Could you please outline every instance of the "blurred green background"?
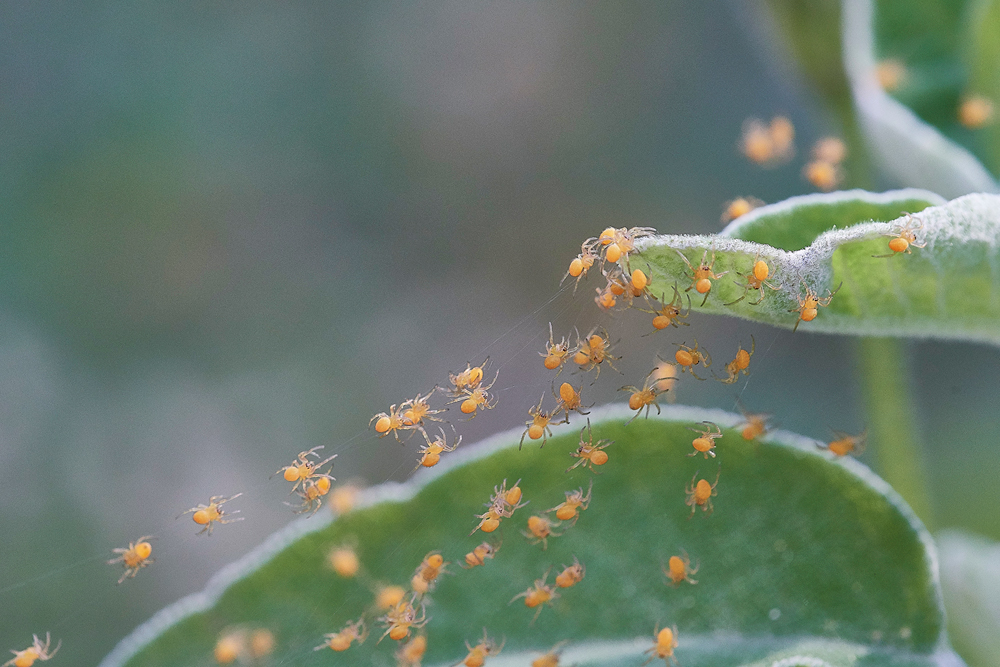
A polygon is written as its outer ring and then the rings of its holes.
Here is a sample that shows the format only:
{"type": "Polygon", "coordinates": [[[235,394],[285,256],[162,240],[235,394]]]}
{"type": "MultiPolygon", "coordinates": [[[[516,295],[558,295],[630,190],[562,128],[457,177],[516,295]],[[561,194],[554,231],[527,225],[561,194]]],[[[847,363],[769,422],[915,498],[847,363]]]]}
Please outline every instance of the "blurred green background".
{"type": "MultiPolygon", "coordinates": [[[[808,146],[821,136],[846,132],[800,70],[766,6],[760,2],[444,2],[427,3],[152,3],[4,4],[0,13],[0,533],[0,650],[27,645],[31,634],[49,631],[64,641],[64,664],[95,664],[123,635],[164,605],[201,588],[211,575],[293,518],[281,483],[266,478],[300,451],[319,444],[338,454],[337,479],[404,479],[416,463],[415,447],[375,438],[366,428],[370,416],[447,380],[447,374],[490,355],[499,372],[497,410],[457,427],[468,441],[521,424],[551,381],[536,358],[553,320],[558,334],[603,321],[592,301],[595,280],[583,283],[577,297],[556,287],[580,242],[607,226],[648,225],[676,234],[717,232],[724,201],[749,193],[770,202],[813,190],[799,175],[808,146]],[[788,165],[765,171],[744,161],[736,146],[744,118],[788,114],[796,125],[799,156],[788,165]],[[176,515],[211,495],[238,493],[245,520],[203,538],[176,515]],[[157,565],[117,588],[118,571],[104,565],[112,548],[152,532],[157,565]]],[[[737,390],[750,409],[774,412],[782,427],[819,438],[864,427],[853,340],[782,331],[727,319],[692,317],[692,327],[622,346],[621,377],[584,391],[587,401],[619,400],[613,387],[640,382],[656,357],[695,337],[721,359],[756,336],[755,372],[746,386],[681,381],[678,401],[733,409],[737,390]]],[[[915,341],[908,345],[937,526],[960,526],[1000,539],[996,388],[1000,357],[992,347],[915,341]]],[[[614,338],[648,325],[644,315],[623,313],[608,326],[614,338]]],[[[849,181],[883,188],[896,186],[848,160],[849,181]]]]}

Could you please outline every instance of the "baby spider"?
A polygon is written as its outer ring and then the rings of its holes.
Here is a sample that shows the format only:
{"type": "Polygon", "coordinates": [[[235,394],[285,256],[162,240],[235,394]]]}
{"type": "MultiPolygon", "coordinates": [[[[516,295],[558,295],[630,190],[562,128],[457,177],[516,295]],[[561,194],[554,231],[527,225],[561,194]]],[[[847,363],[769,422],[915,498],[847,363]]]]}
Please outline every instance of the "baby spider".
{"type": "Polygon", "coordinates": [[[772,161],[774,153],[774,146],[766,125],[759,119],[753,118],[744,120],[740,142],[740,150],[745,156],[756,164],[767,165],[772,161]]]}
{"type": "MultiPolygon", "coordinates": [[[[521,503],[521,496],[523,493],[520,486],[522,480],[517,480],[507,493],[504,493],[502,484],[500,488],[500,492],[503,496],[504,503],[510,508],[510,512],[512,515],[517,508],[528,504],[528,501],[521,503]]],[[[508,482],[505,478],[504,483],[508,482]]]]}
{"type": "Polygon", "coordinates": [[[604,288],[594,288],[597,295],[594,299],[596,304],[603,310],[611,310],[617,305],[617,297],[625,296],[627,300],[631,301],[631,293],[627,294],[630,286],[628,279],[621,272],[617,265],[613,265],[610,269],[602,269],[602,274],[606,280],[606,284],[604,288]]]}
{"type": "Polygon", "coordinates": [[[891,92],[899,88],[908,76],[907,68],[904,62],[897,58],[888,58],[878,62],[873,70],[873,74],[876,81],[885,91],[891,92]]]}
{"type": "Polygon", "coordinates": [[[678,666],[679,663],[674,655],[674,649],[678,646],[677,637],[677,630],[676,625],[672,628],[654,629],[654,645],[643,653],[649,653],[652,655],[641,665],[644,667],[655,659],[662,658],[668,667],[673,663],[678,666]]]}
{"type": "Polygon", "coordinates": [[[519,449],[523,446],[523,440],[526,435],[533,440],[542,439],[542,448],[547,441],[547,437],[552,434],[549,425],[556,412],[549,413],[542,411],[542,402],[545,398],[543,393],[538,405],[529,409],[529,415],[531,419],[525,422],[526,428],[521,437],[519,449]]]}
{"type": "Polygon", "coordinates": [[[847,147],[843,140],[832,136],[828,136],[817,140],[813,146],[811,152],[814,159],[836,165],[841,163],[847,156],[847,147]]]}
{"type": "Polygon", "coordinates": [[[551,521],[548,517],[541,515],[532,515],[528,520],[527,524],[528,530],[520,532],[529,540],[529,543],[533,545],[541,543],[543,550],[547,550],[547,539],[550,537],[557,537],[563,534],[554,532],[553,528],[558,527],[560,523],[551,521]]]}
{"type": "Polygon", "coordinates": [[[393,403],[388,413],[384,412],[376,414],[369,422],[369,427],[374,422],[376,431],[381,439],[391,432],[398,442],[403,443],[399,435],[399,431],[404,430],[409,430],[410,428],[402,414],[402,407],[397,410],[397,406],[393,403]]]}
{"type": "Polygon", "coordinates": [[[680,250],[674,249],[682,259],[692,273],[691,277],[692,283],[684,290],[687,292],[694,288],[700,294],[705,295],[701,306],[704,306],[712,288],[712,280],[718,279],[730,272],[728,270],[718,274],[714,273],[715,251],[712,251],[712,258],[711,262],[706,264],[706,260],[708,249],[704,250],[702,258],[697,269],[694,268],[686,256],[680,250]]]}
{"type": "Polygon", "coordinates": [[[543,363],[544,367],[549,370],[553,370],[558,369],[556,377],[561,373],[563,364],[568,360],[575,349],[571,347],[568,338],[564,337],[557,344],[555,341],[551,321],[549,325],[550,332],[549,341],[544,352],[538,353],[544,358],[543,363]]]}
{"type": "Polygon", "coordinates": [[[353,544],[349,542],[331,548],[327,554],[327,561],[330,568],[340,576],[346,579],[351,579],[358,575],[361,567],[360,560],[353,544]]]}
{"type": "Polygon", "coordinates": [[[799,304],[797,308],[788,310],[799,315],[792,332],[797,330],[798,325],[803,321],[809,322],[815,319],[818,314],[818,307],[828,307],[834,296],[840,289],[843,283],[841,283],[834,291],[828,291],[828,296],[820,298],[810,287],[805,285],[806,295],[804,298],[799,298],[799,304]]]}
{"type": "Polygon", "coordinates": [[[595,288],[597,295],[593,298],[598,307],[605,311],[609,311],[615,307],[617,303],[614,293],[608,288],[603,289],[595,288]]]}
{"type": "Polygon", "coordinates": [[[588,272],[595,262],[600,256],[594,252],[594,247],[598,240],[592,237],[582,243],[581,248],[581,252],[571,261],[567,271],[564,275],[560,282],[560,286],[565,282],[566,278],[571,277],[575,278],[573,294],[575,294],[581,279],[586,276],[588,272]]]}
{"type": "Polygon", "coordinates": [[[377,620],[385,624],[386,630],[380,638],[379,643],[388,635],[392,639],[397,641],[407,638],[412,628],[422,628],[428,621],[423,603],[420,606],[420,613],[415,609],[411,601],[403,600],[377,620]]]}
{"type": "Polygon", "coordinates": [[[253,630],[240,626],[231,626],[221,631],[214,647],[213,651],[216,662],[222,665],[231,664],[239,660],[243,663],[249,660],[262,658],[268,655],[273,651],[275,641],[273,633],[265,628],[258,628],[253,630]]]}
{"type": "Polygon", "coordinates": [[[475,516],[481,519],[480,523],[470,532],[470,536],[478,530],[485,532],[493,532],[499,527],[501,518],[510,518],[516,510],[528,504],[527,501],[520,504],[521,490],[518,485],[520,480],[510,489],[506,489],[506,478],[499,487],[494,487],[494,492],[489,502],[484,504],[488,507],[487,512],[475,516]]]}
{"type": "MultiPolygon", "coordinates": [[[[662,330],[670,326],[677,327],[681,325],[688,326],[688,323],[679,320],[686,319],[690,313],[691,305],[690,295],[686,295],[688,300],[687,311],[683,312],[682,298],[675,283],[673,287],[674,295],[670,303],[666,302],[665,293],[661,296],[660,300],[663,306],[660,310],[642,310],[655,316],[651,322],[655,330],[662,330]]],[[[654,332],[651,332],[643,335],[649,335],[654,332]]]]}
{"type": "MultiPolygon", "coordinates": [[[[557,400],[557,404],[552,414],[553,417],[560,412],[565,411],[565,419],[563,423],[569,423],[569,416],[571,411],[575,411],[584,416],[589,414],[589,412],[585,412],[582,403],[581,391],[574,388],[569,382],[561,384],[558,395],[556,395],[553,384],[553,395],[557,400]]],[[[588,408],[593,407],[593,403],[591,406],[585,406],[588,408]]]]}
{"type": "Polygon", "coordinates": [[[330,500],[331,506],[336,514],[341,515],[346,514],[352,510],[356,501],[357,497],[361,490],[360,486],[356,481],[348,482],[333,489],[330,500]]]}
{"type": "Polygon", "coordinates": [[[699,437],[691,441],[695,451],[688,454],[687,456],[691,457],[695,456],[699,453],[703,453],[706,460],[709,456],[716,457],[714,450],[715,446],[714,440],[722,437],[721,429],[714,423],[707,421],[700,422],[710,428],[701,430],[694,428],[688,427],[688,429],[698,433],[699,437]]]}
{"type": "Polygon", "coordinates": [[[650,281],[646,273],[639,269],[633,269],[630,276],[628,292],[631,298],[637,298],[646,296],[649,293],[650,281]]]}
{"type": "Polygon", "coordinates": [[[484,627],[482,639],[475,646],[471,646],[468,641],[465,642],[468,654],[463,660],[453,666],[462,665],[465,667],[482,667],[489,656],[494,656],[500,653],[503,647],[505,640],[498,645],[496,642],[488,638],[486,629],[484,627]]]}
{"type": "Polygon", "coordinates": [[[484,376],[484,369],[490,360],[488,356],[481,365],[472,368],[471,363],[467,363],[467,368],[457,374],[449,373],[449,380],[452,386],[451,389],[447,390],[450,395],[457,398],[463,396],[468,393],[468,390],[472,390],[479,386],[484,376]]]}
{"type": "Polygon", "coordinates": [[[658,374],[658,368],[654,368],[646,375],[642,389],[630,385],[621,387],[618,391],[627,391],[631,393],[628,402],[629,409],[637,411],[625,424],[628,425],[642,414],[645,407],[647,419],[651,408],[656,406],[658,415],[660,414],[660,407],[657,402],[658,396],[668,390],[661,389],[660,378],[658,374]]]}
{"type": "Polygon", "coordinates": [[[775,116],[768,125],[756,118],[747,119],[743,124],[740,149],[748,159],[766,168],[770,168],[786,162],[792,158],[795,152],[794,145],[794,127],[789,119],[783,116],[775,116]]]}
{"type": "Polygon", "coordinates": [[[738,287],[743,287],[744,291],[740,297],[722,305],[731,306],[746,298],[750,290],[758,290],[759,294],[759,298],[755,301],[749,303],[755,306],[760,304],[764,300],[765,294],[764,287],[774,290],[781,289],[766,280],[770,275],[770,268],[766,261],[756,258],[750,271],[746,274],[736,271],[737,275],[744,278],[744,282],[737,281],[733,281],[738,287]]]}
{"type": "Polygon", "coordinates": [[[596,293],[595,302],[602,310],[609,310],[615,307],[617,297],[624,297],[630,304],[632,299],[631,285],[629,279],[615,266],[610,271],[606,270],[601,270],[607,281],[605,288],[595,288],[596,293]]]}
{"type": "Polygon", "coordinates": [[[580,582],[584,578],[586,569],[584,565],[580,563],[574,555],[573,564],[565,567],[556,577],[555,582],[558,587],[563,588],[569,588],[580,582]]]}
{"type": "Polygon", "coordinates": [[[620,358],[610,354],[612,345],[609,341],[609,337],[606,331],[600,329],[600,336],[596,328],[578,342],[577,350],[573,358],[574,363],[578,364],[583,372],[588,372],[596,368],[595,382],[599,377],[602,365],[605,363],[617,372],[617,370],[611,362],[620,358]]]}
{"type": "Polygon", "coordinates": [[[316,513],[322,506],[322,498],[330,492],[331,486],[331,478],[327,476],[323,476],[313,480],[306,480],[301,489],[295,492],[301,502],[297,505],[285,504],[295,507],[294,513],[298,514],[310,512],[310,516],[316,513]]]}
{"type": "Polygon", "coordinates": [[[504,486],[506,479],[501,486],[500,493],[506,506],[510,508],[511,515],[515,509],[528,503],[518,504],[523,494],[523,490],[519,487],[520,479],[508,490],[504,492],[504,486]]]}
{"type": "Polygon", "coordinates": [[[775,157],[786,161],[792,157],[795,153],[794,142],[795,131],[792,123],[788,117],[778,115],[772,118],[770,123],[769,132],[774,148],[775,157]]]}
{"type": "Polygon", "coordinates": [[[562,640],[553,646],[549,651],[532,661],[531,667],[558,667],[562,649],[568,644],[569,640],[562,640]]]}
{"type": "Polygon", "coordinates": [[[972,95],[964,97],[957,111],[957,117],[961,125],[971,130],[981,129],[993,121],[994,113],[994,105],[989,99],[981,95],[972,95]]]}
{"type": "Polygon", "coordinates": [[[691,507],[691,513],[689,518],[693,517],[697,507],[701,506],[704,512],[709,513],[713,512],[713,505],[710,497],[717,495],[716,487],[718,483],[721,472],[720,466],[715,482],[710,484],[706,479],[700,479],[695,483],[698,473],[697,471],[692,479],[691,483],[685,487],[686,498],[685,504],[691,507]]]}
{"type": "MultiPolygon", "coordinates": [[[[605,249],[610,245],[614,243],[617,234],[619,230],[613,227],[609,227],[604,229],[596,240],[598,245],[597,248],[605,249]]],[[[608,261],[617,261],[617,259],[608,261]]]]}
{"type": "Polygon", "coordinates": [[[251,631],[249,642],[251,652],[254,658],[262,658],[272,653],[275,646],[275,638],[273,633],[266,628],[259,628],[251,631]]]}
{"type": "Polygon", "coordinates": [[[864,452],[867,439],[867,428],[859,434],[853,436],[849,434],[834,430],[833,432],[836,439],[827,444],[817,442],[817,446],[821,449],[828,450],[838,457],[842,457],[849,454],[858,455],[864,452]]]}
{"type": "Polygon", "coordinates": [[[416,594],[423,595],[433,589],[439,575],[443,573],[447,573],[444,568],[450,563],[445,561],[438,551],[432,551],[425,556],[421,563],[417,568],[411,580],[411,587],[416,594]]]}
{"type": "Polygon", "coordinates": [[[682,582],[686,581],[691,584],[698,584],[697,580],[692,580],[691,575],[698,573],[699,565],[692,568],[690,559],[687,553],[682,549],[680,556],[676,555],[670,557],[666,565],[661,565],[662,572],[669,578],[669,585],[675,588],[682,582]]]}
{"type": "Polygon", "coordinates": [[[655,235],[656,229],[649,227],[615,228],[610,227],[604,230],[599,237],[598,241],[603,248],[605,260],[612,263],[620,263],[623,268],[628,266],[628,255],[633,252],[635,241],[640,238],[655,235]]]}
{"type": "Polygon", "coordinates": [[[724,211],[721,217],[721,222],[725,224],[748,213],[757,208],[764,205],[764,202],[754,197],[739,197],[724,204],[724,211]]]}
{"type": "Polygon", "coordinates": [[[444,560],[439,551],[432,551],[425,556],[415,571],[415,575],[426,581],[431,582],[435,581],[440,574],[445,572],[444,568],[450,563],[444,560]]]}
{"type": "Polygon", "coordinates": [[[424,419],[442,422],[443,420],[435,416],[446,411],[443,409],[432,409],[429,404],[429,398],[439,389],[436,385],[430,392],[423,396],[418,395],[414,398],[403,402],[400,406],[400,410],[403,418],[404,428],[415,428],[424,423],[424,419]]]}
{"type": "MultiPolygon", "coordinates": [[[[677,367],[675,363],[669,362],[662,359],[657,355],[656,358],[656,388],[661,393],[670,392],[676,385],[679,379],[676,373],[677,367]]],[[[676,394],[668,394],[666,401],[670,403],[674,403],[676,399],[676,394]]]]}
{"type": "Polygon", "coordinates": [[[571,456],[580,459],[571,466],[565,471],[568,472],[580,466],[589,467],[591,471],[596,473],[593,466],[601,466],[605,464],[609,458],[607,453],[602,450],[614,443],[613,441],[605,440],[599,440],[595,445],[592,434],[590,423],[588,418],[586,428],[581,430],[580,440],[579,445],[576,451],[570,453],[571,456]],[[584,440],[584,430],[587,430],[587,438],[584,440]]]}
{"type": "Polygon", "coordinates": [[[379,584],[375,593],[375,607],[380,610],[387,610],[395,607],[404,599],[407,590],[401,586],[379,584]]]}
{"type": "Polygon", "coordinates": [[[926,242],[922,244],[917,243],[916,232],[922,229],[923,225],[918,221],[914,224],[915,219],[911,214],[907,213],[907,223],[902,225],[896,233],[891,233],[883,234],[883,236],[892,237],[888,244],[891,253],[882,255],[873,255],[872,258],[882,258],[893,257],[903,253],[912,254],[910,247],[925,248],[927,244],[926,242]]]}
{"type": "Polygon", "coordinates": [[[496,404],[496,399],[489,394],[489,391],[495,383],[498,377],[499,370],[490,383],[486,384],[477,383],[476,387],[467,387],[462,394],[451,401],[453,403],[461,401],[460,409],[463,414],[470,415],[469,420],[475,417],[479,408],[492,409],[496,404]]]}
{"type": "Polygon", "coordinates": [[[767,433],[768,431],[767,421],[772,415],[768,413],[751,413],[746,410],[742,403],[737,399],[740,410],[744,418],[742,426],[741,435],[745,440],[753,440],[767,433]]]}
{"type": "Polygon", "coordinates": [[[593,479],[591,479],[588,491],[585,496],[581,488],[577,490],[565,492],[565,501],[547,512],[555,512],[558,520],[563,521],[571,521],[570,526],[574,525],[579,517],[579,511],[588,509],[592,493],[593,479]]]}
{"type": "Polygon", "coordinates": [[[46,661],[52,658],[58,651],[61,645],[61,639],[54,649],[50,649],[51,638],[49,632],[46,632],[46,639],[44,644],[37,635],[33,635],[33,644],[29,647],[21,651],[10,650],[16,656],[1,666],[3,667],[30,667],[37,661],[46,661]]]}
{"type": "Polygon", "coordinates": [[[694,373],[694,367],[700,363],[707,368],[711,366],[711,356],[706,350],[700,349],[696,339],[695,344],[693,348],[683,344],[677,344],[680,349],[675,354],[675,360],[680,368],[681,372],[688,372],[694,377],[699,380],[705,380],[694,373]]]}
{"type": "Polygon", "coordinates": [[[495,505],[491,504],[487,512],[475,516],[481,520],[477,526],[470,532],[470,536],[478,530],[485,532],[494,532],[499,526],[501,519],[505,517],[501,510],[495,505]]]}
{"type": "Polygon", "coordinates": [[[825,160],[813,160],[804,166],[802,173],[804,178],[817,188],[825,192],[828,192],[834,189],[841,183],[844,178],[844,172],[838,164],[829,162],[825,160]]]}
{"type": "Polygon", "coordinates": [[[485,565],[486,559],[493,559],[496,553],[499,549],[502,543],[499,542],[495,544],[484,541],[464,556],[465,564],[461,566],[465,569],[471,569],[475,567],[485,565]]]}
{"type": "Polygon", "coordinates": [[[192,513],[194,522],[205,527],[196,534],[200,535],[207,532],[211,536],[214,523],[224,524],[241,521],[244,517],[225,518],[240,512],[238,511],[227,513],[220,506],[239,497],[243,494],[239,493],[231,497],[227,498],[220,496],[212,496],[208,505],[200,504],[182,513],[177,518],[192,513]]]}
{"type": "Polygon", "coordinates": [[[336,453],[322,461],[311,461],[310,457],[318,459],[319,455],[315,453],[325,447],[321,445],[299,453],[297,458],[289,465],[281,468],[273,474],[282,473],[285,480],[289,482],[296,482],[290,493],[295,491],[300,484],[304,484],[313,477],[327,478],[328,482],[334,479],[327,473],[318,473],[317,470],[337,457],[336,453]]]}
{"type": "Polygon", "coordinates": [[[336,652],[341,652],[347,650],[356,641],[359,645],[363,643],[368,635],[368,629],[362,617],[356,621],[347,623],[346,627],[335,633],[329,633],[324,635],[324,642],[318,646],[314,647],[314,651],[319,651],[328,648],[336,652]]]}
{"type": "Polygon", "coordinates": [[[552,606],[552,601],[560,595],[556,591],[555,587],[546,585],[546,580],[550,571],[546,571],[541,579],[535,580],[534,584],[525,591],[513,597],[509,604],[520,598],[524,598],[525,606],[529,608],[537,608],[536,612],[531,622],[532,625],[538,617],[542,609],[542,605],[545,604],[552,606]]]}
{"type": "Polygon", "coordinates": [[[755,350],[755,340],[751,334],[752,347],[749,352],[742,348],[741,344],[733,360],[725,365],[725,369],[727,373],[727,377],[721,378],[713,373],[717,379],[726,384],[732,384],[737,381],[741,372],[746,375],[749,375],[748,368],[751,358],[755,350]]]}
{"type": "Polygon", "coordinates": [[[219,636],[214,647],[213,652],[215,659],[220,665],[226,665],[234,662],[239,659],[248,657],[247,632],[245,628],[239,627],[227,628],[222,631],[219,636]]]}
{"type": "Polygon", "coordinates": [[[127,548],[113,548],[113,553],[120,554],[117,558],[107,561],[107,564],[123,563],[125,570],[117,583],[122,584],[126,578],[134,578],[140,569],[152,564],[155,560],[151,558],[152,547],[148,540],[152,539],[152,536],[143,536],[134,542],[130,542],[127,548]]]}
{"type": "Polygon", "coordinates": [[[462,437],[459,435],[453,445],[448,445],[446,441],[446,435],[442,427],[440,430],[440,436],[432,440],[425,434],[426,445],[422,446],[419,452],[422,456],[414,470],[424,467],[432,467],[437,464],[440,460],[442,453],[454,451],[461,443],[462,437]]]}
{"type": "Polygon", "coordinates": [[[425,634],[418,634],[400,648],[395,654],[398,667],[420,667],[425,652],[427,647],[427,639],[425,634]]]}

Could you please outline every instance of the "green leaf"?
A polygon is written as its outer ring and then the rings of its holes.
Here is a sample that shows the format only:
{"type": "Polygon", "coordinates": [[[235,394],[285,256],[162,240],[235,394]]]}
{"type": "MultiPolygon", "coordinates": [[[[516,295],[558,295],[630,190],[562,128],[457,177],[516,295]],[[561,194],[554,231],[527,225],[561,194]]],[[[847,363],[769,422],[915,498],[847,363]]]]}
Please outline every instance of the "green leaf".
{"type": "Polygon", "coordinates": [[[767,245],[790,252],[803,249],[813,244],[823,232],[846,227],[861,221],[890,221],[900,218],[906,213],[917,213],[933,204],[944,204],[944,200],[930,192],[915,190],[896,191],[877,195],[859,190],[839,193],[807,195],[793,198],[781,203],[761,208],[743,217],[723,231],[721,235],[767,245]]]}
{"type": "Polygon", "coordinates": [[[938,535],[944,600],[948,614],[948,622],[953,642],[972,667],[1000,667],[1000,544],[981,537],[958,531],[947,531],[938,535]]]}
{"type": "Polygon", "coordinates": [[[1000,3],[995,0],[924,0],[902,3],[891,0],[845,0],[843,27],[844,61],[860,122],[881,165],[904,184],[927,188],[951,197],[974,192],[998,192],[996,177],[1000,172],[1000,123],[976,130],[967,129],[958,122],[957,113],[962,98],[971,94],[989,98],[1000,115],[1000,3]],[[898,86],[888,93],[879,86],[875,73],[878,63],[891,58],[905,65],[905,74],[898,86]]]}
{"type": "MultiPolygon", "coordinates": [[[[978,0],[969,4],[962,37],[966,38],[964,60],[969,72],[968,91],[988,97],[995,106],[996,112],[1000,112],[1000,3],[996,0],[978,0]]],[[[969,148],[995,176],[1000,174],[1000,124],[994,122],[979,130],[973,131],[967,130],[959,136],[958,141],[967,142],[969,148]]]]}
{"type": "Polygon", "coordinates": [[[692,285],[691,271],[678,253],[682,252],[692,266],[715,257],[714,272],[730,272],[714,282],[707,301],[690,289],[695,311],[736,316],[788,328],[796,327],[799,305],[807,287],[823,298],[840,286],[828,307],[822,307],[814,321],[801,323],[800,330],[879,336],[932,337],[1000,342],[1000,273],[998,269],[1000,238],[1000,196],[970,195],[936,206],[927,206],[942,200],[926,191],[906,190],[877,194],[855,191],[797,197],[775,205],[762,207],[735,221],[718,236],[663,235],[641,240],[632,266],[649,267],[653,293],[671,300],[674,283],[682,291],[692,285]],[[767,260],[771,269],[770,283],[779,289],[766,289],[762,303],[753,305],[760,293],[751,291],[742,301],[728,305],[743,295],[745,280],[736,273],[748,274],[756,258],[767,260]],[[917,228],[918,243],[926,243],[926,248],[911,248],[913,253],[878,259],[873,256],[889,254],[887,239],[908,223],[917,228]],[[902,211],[918,213],[911,224],[902,211]]]}
{"type": "Polygon", "coordinates": [[[470,571],[451,564],[428,602],[428,664],[451,664],[464,657],[464,640],[475,641],[485,627],[492,638],[506,637],[505,653],[488,664],[527,664],[519,658],[568,638],[571,661],[596,665],[639,664],[657,626],[678,625],[678,657],[682,665],[920,665],[961,664],[946,648],[931,538],[888,485],[853,459],[834,461],[814,441],[778,431],[753,444],[740,438],[738,415],[671,405],[662,417],[623,422],[632,413],[616,407],[593,412],[593,437],[612,439],[609,459],[596,475],[583,468],[565,472],[579,441],[578,424],[557,427],[545,446],[518,449],[519,429],[449,454],[438,468],[418,474],[407,484],[389,483],[366,491],[359,508],[332,521],[325,513],[290,524],[253,553],[216,575],[206,590],[165,609],[123,641],[101,666],[213,665],[212,650],[221,629],[240,624],[269,627],[278,639],[273,664],[394,664],[395,641],[377,641],[382,626],[375,624],[372,638],[342,654],[312,650],[326,633],[335,631],[370,607],[374,581],[405,584],[428,551],[440,550],[448,561],[459,561],[487,535],[468,535],[496,484],[520,479],[528,504],[488,537],[504,540],[496,558],[470,571]],[[593,480],[593,499],[576,524],[550,540],[546,551],[520,535],[529,515],[555,507],[569,490],[586,488],[593,480]],[[532,610],[511,599],[550,569],[571,563],[576,556],[586,567],[586,578],[567,590],[532,623],[532,610]],[[366,575],[352,580],[339,579],[324,563],[328,549],[354,541],[366,575]],[[724,428],[716,459],[690,458],[693,424],[708,419],[724,428]],[[696,585],[666,586],[661,562],[684,549],[699,566],[696,585]],[[689,511],[684,487],[695,477],[713,479],[720,473],[713,513],[689,511]]]}

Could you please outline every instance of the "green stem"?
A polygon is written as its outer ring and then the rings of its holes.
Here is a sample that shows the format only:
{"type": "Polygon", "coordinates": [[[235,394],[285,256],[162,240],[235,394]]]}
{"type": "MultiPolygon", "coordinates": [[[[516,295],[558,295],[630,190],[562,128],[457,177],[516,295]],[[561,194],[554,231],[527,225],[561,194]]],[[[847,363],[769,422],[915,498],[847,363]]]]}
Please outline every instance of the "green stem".
{"type": "Polygon", "coordinates": [[[860,372],[867,409],[869,439],[874,442],[880,474],[904,499],[928,528],[932,528],[932,511],[924,469],[922,451],[916,431],[913,410],[914,403],[908,377],[907,358],[901,340],[885,338],[864,338],[859,342],[860,372]]]}

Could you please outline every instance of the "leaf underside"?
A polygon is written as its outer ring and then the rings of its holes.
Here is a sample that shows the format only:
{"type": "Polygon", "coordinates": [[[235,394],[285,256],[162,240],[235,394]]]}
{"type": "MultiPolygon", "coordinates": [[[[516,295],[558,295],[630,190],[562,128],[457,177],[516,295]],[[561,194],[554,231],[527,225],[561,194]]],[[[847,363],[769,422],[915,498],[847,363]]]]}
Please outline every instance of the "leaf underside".
{"type": "MultiPolygon", "coordinates": [[[[426,553],[439,549],[448,561],[459,561],[485,538],[503,540],[495,559],[467,572],[452,563],[429,598],[426,664],[451,664],[465,656],[464,641],[476,642],[485,626],[492,638],[507,637],[504,653],[488,663],[500,666],[520,652],[542,651],[563,638],[572,640],[566,654],[581,664],[640,664],[656,625],[679,627],[678,658],[684,666],[770,664],[784,657],[805,656],[806,660],[779,664],[935,665],[943,621],[926,533],[884,483],[855,461],[833,462],[810,441],[790,434],[770,434],[764,442],[748,442],[732,429],[740,419],[724,412],[672,406],[664,410],[665,418],[638,419],[626,427],[623,409],[603,409],[591,415],[594,437],[615,440],[599,476],[581,468],[565,473],[579,440],[578,424],[560,428],[544,447],[515,447],[519,433],[510,433],[450,455],[462,463],[415,478],[403,500],[376,502],[323,525],[323,514],[310,519],[320,529],[297,538],[269,558],[250,555],[250,566],[218,597],[203,605],[182,601],[161,616],[168,621],[140,628],[104,666],[212,665],[212,649],[222,629],[241,623],[267,627],[278,637],[274,663],[393,665],[394,641],[377,642],[382,627],[374,623],[372,638],[342,654],[311,649],[371,606],[373,581],[405,585],[426,553]],[[574,527],[559,527],[545,550],[522,537],[527,519],[561,503],[565,492],[587,486],[593,479],[593,500],[574,527]],[[550,579],[576,556],[586,567],[586,577],[531,622],[534,611],[511,599],[552,567],[550,579]],[[491,535],[468,535],[495,485],[520,478],[528,504],[491,535]],[[707,418],[725,428],[716,459],[691,458],[692,425],[707,418]],[[366,574],[350,581],[337,577],[325,563],[329,548],[354,543],[366,574]],[[661,563],[684,549],[699,566],[696,585],[666,586],[661,563]],[[684,490],[695,476],[713,481],[720,470],[714,513],[690,512],[684,490]]],[[[370,501],[381,494],[377,487],[366,492],[370,501]]]]}
{"type": "Polygon", "coordinates": [[[821,307],[815,320],[800,323],[799,330],[877,336],[937,337],[1000,342],[1000,195],[969,195],[944,204],[936,195],[922,191],[906,190],[879,194],[856,191],[798,197],[776,205],[763,207],[733,222],[720,236],[660,236],[643,240],[632,266],[650,269],[653,295],[670,300],[674,283],[683,291],[692,285],[691,271],[677,253],[679,249],[695,268],[704,256],[717,273],[730,272],[714,281],[707,302],[694,290],[688,291],[695,311],[736,316],[787,328],[797,325],[799,305],[808,288],[822,298],[840,286],[828,307],[821,307]],[[745,278],[757,258],[767,260],[771,269],[770,283],[779,289],[765,289],[762,304],[752,305],[761,294],[753,290],[740,302],[726,306],[744,293],[745,278]],[[891,254],[887,242],[906,225],[916,228],[917,242],[927,246],[889,257],[873,256],[891,254]],[[904,213],[915,213],[912,221],[904,213]]]}

